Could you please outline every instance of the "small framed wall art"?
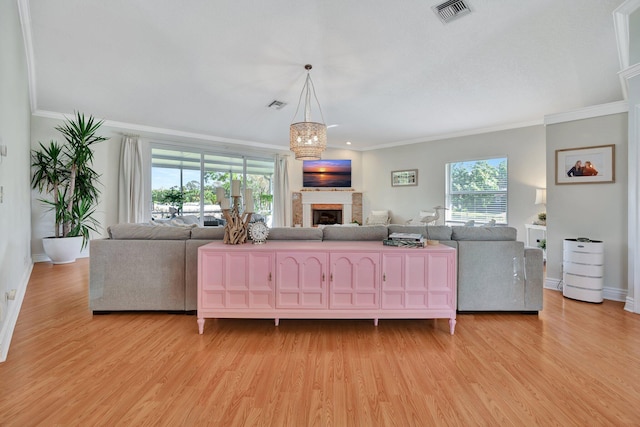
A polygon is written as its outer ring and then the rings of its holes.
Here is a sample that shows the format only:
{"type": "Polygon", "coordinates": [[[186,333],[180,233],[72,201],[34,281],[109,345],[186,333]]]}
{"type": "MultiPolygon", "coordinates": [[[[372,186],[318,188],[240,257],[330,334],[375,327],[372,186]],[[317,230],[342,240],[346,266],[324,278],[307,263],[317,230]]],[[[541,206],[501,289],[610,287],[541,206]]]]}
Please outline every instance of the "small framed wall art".
{"type": "Polygon", "coordinates": [[[391,171],[391,185],[395,187],[396,186],[417,186],[418,182],[418,169],[412,169],[408,170],[391,171]]]}
{"type": "Polygon", "coordinates": [[[615,145],[606,145],[556,150],[556,185],[571,184],[602,183],[611,183],[615,182],[615,145]]]}

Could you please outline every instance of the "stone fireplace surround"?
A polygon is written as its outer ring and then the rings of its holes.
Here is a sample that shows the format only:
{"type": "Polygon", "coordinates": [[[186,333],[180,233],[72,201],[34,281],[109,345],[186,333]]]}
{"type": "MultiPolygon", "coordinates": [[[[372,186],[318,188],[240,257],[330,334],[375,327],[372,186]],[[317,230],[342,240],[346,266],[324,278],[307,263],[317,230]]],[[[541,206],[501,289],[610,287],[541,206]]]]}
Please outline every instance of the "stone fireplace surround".
{"type": "Polygon", "coordinates": [[[292,195],[293,226],[313,227],[313,217],[312,215],[313,205],[342,205],[342,223],[347,224],[357,220],[362,225],[362,193],[353,191],[331,190],[326,191],[306,191],[294,192],[292,195]]]}

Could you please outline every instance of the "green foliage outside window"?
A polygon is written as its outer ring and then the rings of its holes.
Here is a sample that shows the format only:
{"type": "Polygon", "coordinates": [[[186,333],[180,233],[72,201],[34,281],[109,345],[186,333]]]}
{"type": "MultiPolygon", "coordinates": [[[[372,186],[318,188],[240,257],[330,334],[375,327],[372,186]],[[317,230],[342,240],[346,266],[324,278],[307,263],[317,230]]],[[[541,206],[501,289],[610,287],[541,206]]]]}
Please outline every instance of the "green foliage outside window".
{"type": "Polygon", "coordinates": [[[471,220],[486,222],[495,219],[497,223],[506,223],[507,197],[507,159],[493,159],[476,161],[458,162],[449,164],[449,177],[450,185],[448,191],[449,210],[448,214],[449,220],[465,222],[471,220]]]}

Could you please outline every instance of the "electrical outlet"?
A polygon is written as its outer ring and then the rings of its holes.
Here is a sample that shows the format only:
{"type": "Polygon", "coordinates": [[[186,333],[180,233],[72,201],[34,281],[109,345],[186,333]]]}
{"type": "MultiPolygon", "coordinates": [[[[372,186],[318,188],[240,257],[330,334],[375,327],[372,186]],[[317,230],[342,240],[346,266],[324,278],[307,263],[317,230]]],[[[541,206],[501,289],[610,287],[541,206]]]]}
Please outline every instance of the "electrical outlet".
{"type": "Polygon", "coordinates": [[[0,145],[0,157],[6,157],[7,155],[7,146],[5,145],[0,145]]]}
{"type": "Polygon", "coordinates": [[[11,290],[7,292],[7,299],[10,300],[15,300],[16,296],[16,289],[11,289],[11,290]]]}

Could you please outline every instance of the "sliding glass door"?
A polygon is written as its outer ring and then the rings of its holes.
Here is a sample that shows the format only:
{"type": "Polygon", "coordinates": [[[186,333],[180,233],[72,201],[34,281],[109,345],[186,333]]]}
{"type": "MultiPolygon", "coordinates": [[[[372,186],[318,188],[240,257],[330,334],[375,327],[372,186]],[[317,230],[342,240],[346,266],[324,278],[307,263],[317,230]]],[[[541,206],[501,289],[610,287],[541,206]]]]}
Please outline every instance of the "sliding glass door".
{"type": "Polygon", "coordinates": [[[253,189],[255,211],[254,220],[262,220],[271,225],[272,211],[274,160],[267,158],[257,158],[210,153],[196,150],[178,150],[152,145],[152,219],[165,219],[183,215],[194,215],[201,225],[222,225],[222,215],[216,193],[218,187],[225,188],[226,196],[229,197],[231,180],[240,180],[243,188],[253,189]]]}

